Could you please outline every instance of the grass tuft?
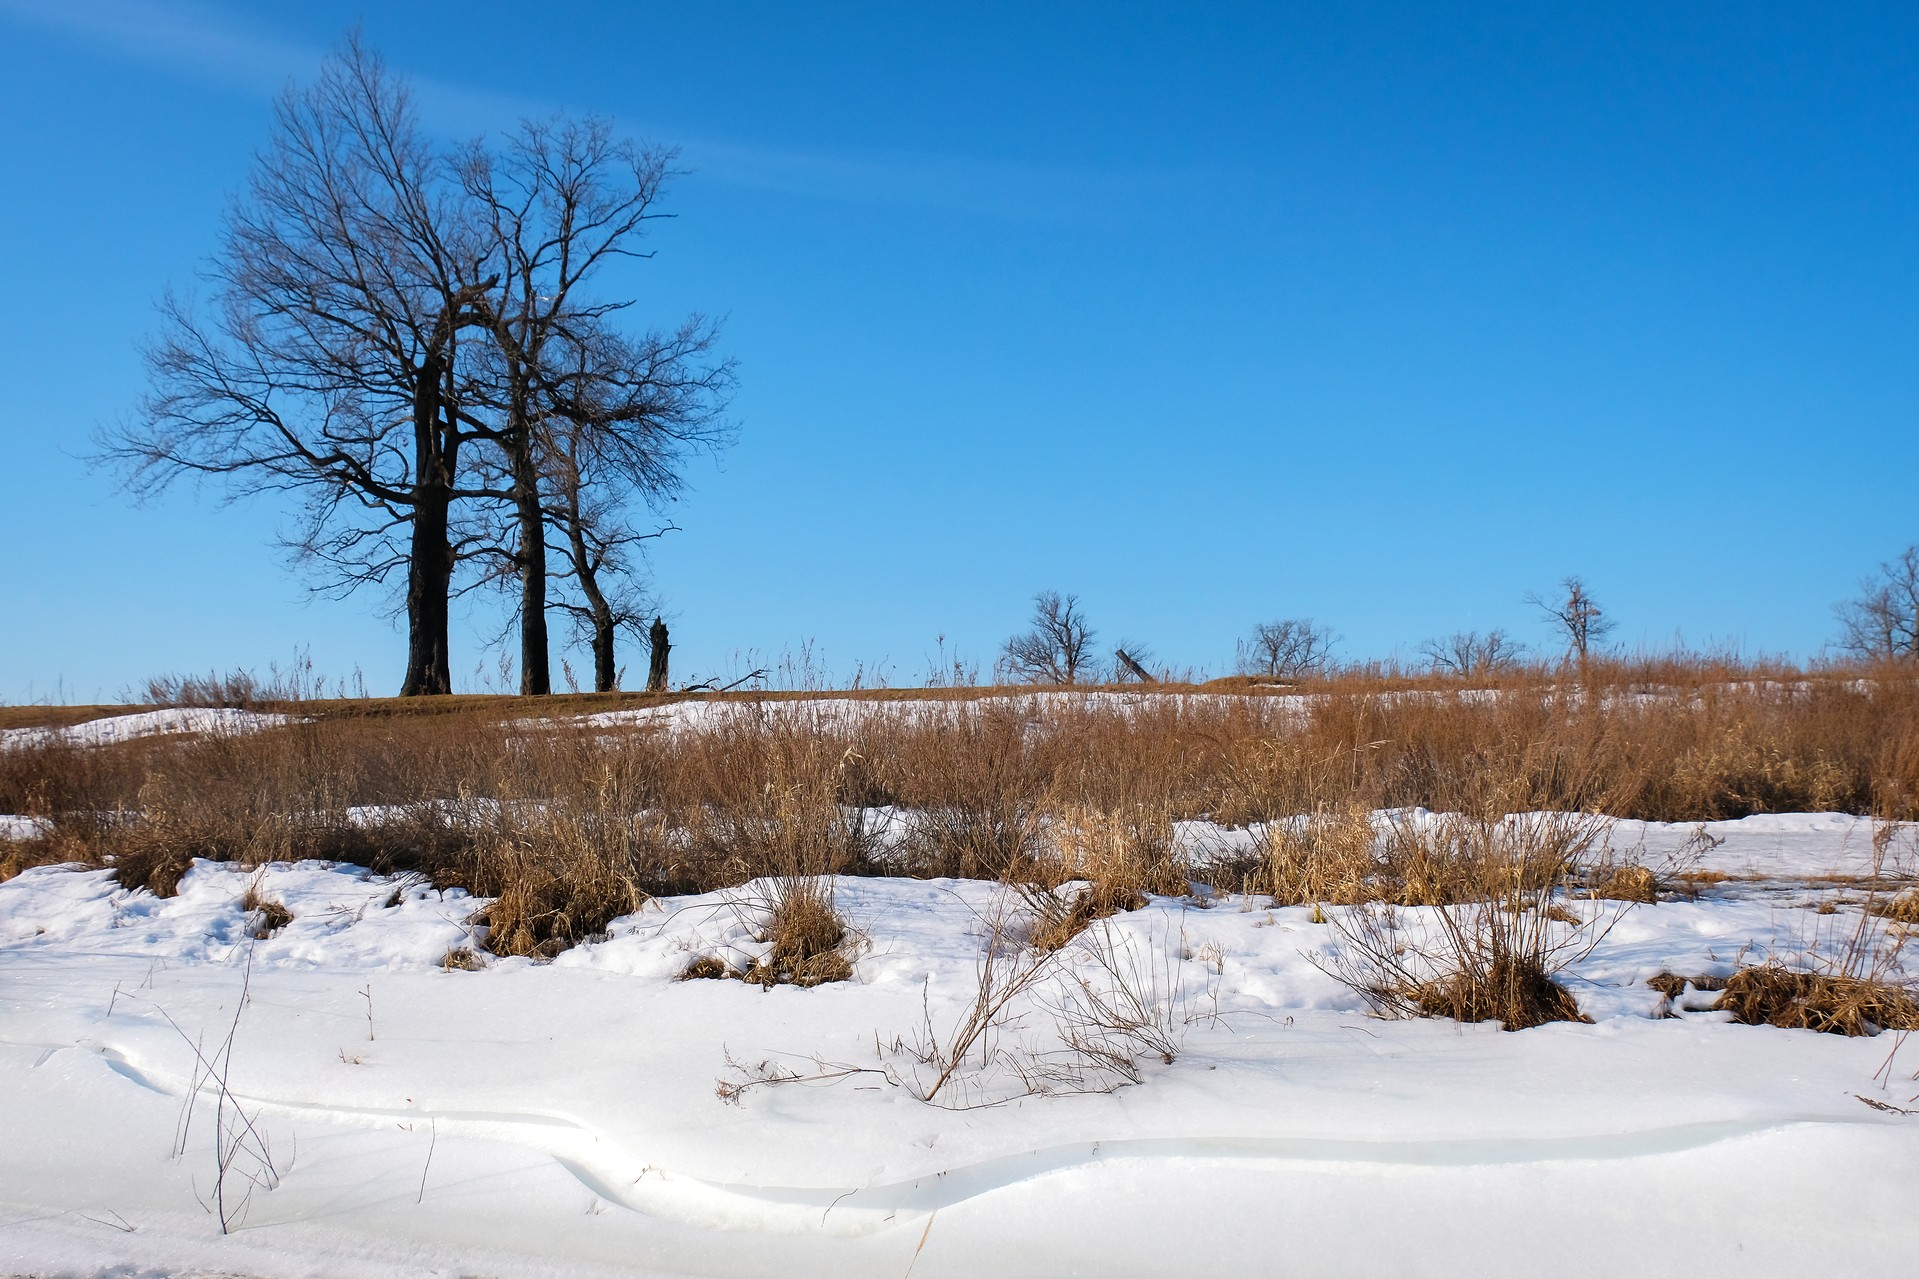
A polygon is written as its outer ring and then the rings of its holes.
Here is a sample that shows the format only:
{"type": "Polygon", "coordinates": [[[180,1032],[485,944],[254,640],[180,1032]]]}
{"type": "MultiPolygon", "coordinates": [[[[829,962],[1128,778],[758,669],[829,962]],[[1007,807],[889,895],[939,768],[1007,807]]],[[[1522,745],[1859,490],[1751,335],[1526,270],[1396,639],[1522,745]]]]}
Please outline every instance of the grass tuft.
{"type": "Polygon", "coordinates": [[[469,946],[451,947],[443,957],[440,966],[445,971],[479,971],[485,968],[485,959],[469,946]]]}
{"type": "Polygon", "coordinates": [[[1037,891],[1026,894],[1027,902],[1034,908],[1035,916],[1030,938],[1031,944],[1042,951],[1058,951],[1067,946],[1092,923],[1119,913],[1141,909],[1147,904],[1147,898],[1135,889],[1108,881],[1096,881],[1063,898],[1057,892],[1037,891]]]}
{"type": "Polygon", "coordinates": [[[1590,890],[1593,897],[1602,899],[1649,904],[1658,902],[1659,884],[1654,872],[1642,865],[1626,864],[1609,867],[1597,877],[1590,890]]]}
{"type": "Polygon", "coordinates": [[[1445,978],[1418,986],[1410,996],[1422,1015],[1473,1023],[1498,1020],[1506,1030],[1516,1031],[1554,1022],[1591,1022],[1579,1010],[1576,1000],[1549,976],[1542,961],[1537,956],[1494,953],[1487,964],[1466,964],[1445,978]]]}
{"type": "Polygon", "coordinates": [[[1905,892],[1888,899],[1875,898],[1867,903],[1866,909],[1874,915],[1908,925],[1919,925],[1919,890],[1905,892]]]}
{"type": "Polygon", "coordinates": [[[191,868],[195,856],[191,851],[157,839],[139,841],[114,855],[111,863],[115,878],[127,889],[144,889],[160,899],[177,896],[179,883],[191,868]]]}
{"type": "Polygon", "coordinates": [[[742,979],[766,987],[781,984],[809,987],[847,980],[852,976],[852,960],[849,954],[850,933],[834,909],[831,880],[825,877],[797,876],[779,880],[766,907],[766,918],[761,940],[772,943],[767,955],[741,974],[742,979]]]}
{"type": "Polygon", "coordinates": [[[1727,980],[1723,993],[1713,1008],[1731,1012],[1736,1022],[1854,1036],[1869,1036],[1884,1030],[1919,1031],[1919,1004],[1908,991],[1890,982],[1869,977],[1799,971],[1771,962],[1741,969],[1727,980]]]}
{"type": "Polygon", "coordinates": [[[240,903],[243,910],[253,917],[250,924],[250,936],[256,940],[266,940],[293,921],[294,916],[284,904],[266,897],[262,893],[257,874],[243,896],[240,903]]]}

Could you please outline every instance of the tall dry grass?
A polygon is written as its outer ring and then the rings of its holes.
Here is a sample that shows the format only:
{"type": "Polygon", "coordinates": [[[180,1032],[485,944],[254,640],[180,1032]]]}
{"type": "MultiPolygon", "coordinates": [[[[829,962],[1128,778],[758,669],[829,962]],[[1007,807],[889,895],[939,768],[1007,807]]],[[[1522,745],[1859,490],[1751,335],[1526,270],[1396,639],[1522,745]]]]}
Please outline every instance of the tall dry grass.
{"type": "MultiPolygon", "coordinates": [[[[1151,892],[1182,892],[1188,867],[1173,852],[1173,822],[1198,818],[1264,829],[1251,855],[1210,869],[1225,888],[1252,888],[1288,902],[1441,902],[1468,890],[1470,866],[1422,841],[1369,831],[1366,812],[1421,807],[1492,821],[1506,813],[1549,809],[1685,822],[1808,809],[1919,817],[1919,693],[1906,673],[1809,671],[1670,659],[1593,665],[1582,682],[1545,669],[1504,673],[1491,683],[1349,672],[1277,692],[1239,685],[1102,699],[890,693],[851,700],[736,699],[679,729],[525,722],[525,701],[466,698],[425,704],[297,702],[305,722],[249,735],[140,740],[98,749],[46,741],[0,750],[0,811],[47,818],[49,833],[0,846],[0,874],[52,859],[115,866],[123,881],[168,893],[195,856],[251,865],[315,856],[416,873],[489,897],[490,947],[507,954],[553,954],[654,895],[711,889],[766,877],[800,882],[834,874],[948,875],[1005,879],[1051,889],[1089,880],[1098,896],[1066,899],[1067,928],[1151,892]],[[888,807],[912,816],[888,827],[888,807]]],[[[589,698],[541,709],[596,709],[589,698]]]]}

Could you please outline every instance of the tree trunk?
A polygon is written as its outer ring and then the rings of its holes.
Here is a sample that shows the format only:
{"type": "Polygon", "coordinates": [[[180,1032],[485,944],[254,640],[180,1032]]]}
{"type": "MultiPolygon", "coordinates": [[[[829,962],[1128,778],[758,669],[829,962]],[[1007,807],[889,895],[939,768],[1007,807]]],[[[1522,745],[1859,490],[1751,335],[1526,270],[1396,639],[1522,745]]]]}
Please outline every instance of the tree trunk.
{"type": "Polygon", "coordinates": [[[409,620],[409,663],[400,696],[440,695],[451,693],[448,644],[450,584],[453,564],[446,534],[450,502],[442,495],[422,494],[414,512],[407,601],[409,620]]]}
{"type": "Polygon", "coordinates": [[[610,614],[594,616],[594,629],[592,644],[595,666],[595,692],[613,692],[617,686],[616,652],[616,627],[610,614]]]}
{"type": "Polygon", "coordinates": [[[519,558],[521,585],[521,695],[542,696],[551,693],[549,643],[546,610],[547,578],[545,522],[528,408],[525,369],[516,360],[510,368],[513,381],[511,419],[505,442],[511,457],[515,506],[520,534],[519,558]]]}
{"type": "Polygon", "coordinates": [[[454,556],[448,539],[451,478],[451,466],[444,453],[440,431],[442,358],[431,354],[418,370],[414,393],[415,482],[407,596],[409,652],[401,696],[442,695],[451,693],[449,642],[449,598],[454,556]]]}
{"type": "Polygon", "coordinates": [[[577,500],[573,500],[568,508],[569,516],[567,529],[575,573],[591,614],[593,627],[592,646],[595,669],[595,692],[613,692],[617,685],[616,648],[617,623],[612,608],[598,586],[598,567],[587,546],[580,524],[577,500]]]}
{"type": "MultiPolygon", "coordinates": [[[[521,627],[521,694],[526,695],[545,695],[551,692],[549,642],[546,611],[547,575],[544,517],[535,477],[516,477],[516,508],[520,525],[521,627]]],[[[529,458],[524,464],[530,473],[531,465],[529,458]]],[[[520,468],[520,460],[516,458],[516,471],[520,468]]]]}
{"type": "Polygon", "coordinates": [[[661,618],[656,618],[649,631],[651,654],[647,687],[648,692],[664,692],[667,686],[670,645],[667,628],[661,618]]]}
{"type": "Polygon", "coordinates": [[[1122,648],[1115,650],[1115,656],[1122,666],[1138,680],[1143,683],[1157,683],[1156,679],[1131,655],[1122,648]]]}

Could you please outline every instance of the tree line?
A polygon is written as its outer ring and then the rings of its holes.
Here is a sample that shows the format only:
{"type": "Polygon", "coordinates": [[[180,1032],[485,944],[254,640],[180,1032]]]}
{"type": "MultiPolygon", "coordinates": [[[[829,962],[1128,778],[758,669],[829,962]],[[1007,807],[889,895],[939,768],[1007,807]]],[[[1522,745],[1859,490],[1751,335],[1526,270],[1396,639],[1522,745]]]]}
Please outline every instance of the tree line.
{"type": "MultiPolygon", "coordinates": [[[[1123,640],[1113,651],[1110,667],[1099,659],[1094,631],[1077,595],[1048,590],[1035,595],[1030,629],[1010,637],[1000,648],[995,678],[1048,686],[1105,681],[1152,683],[1171,678],[1171,672],[1148,670],[1153,658],[1145,645],[1123,640]]],[[[1863,663],[1919,662],[1919,544],[1914,544],[1859,582],[1859,595],[1834,607],[1841,631],[1834,647],[1844,656],[1863,663]]],[[[1334,667],[1333,650],[1340,637],[1311,618],[1299,617],[1260,623],[1236,645],[1236,669],[1240,674],[1283,682],[1325,673],[1334,667]]],[[[1616,624],[1580,576],[1568,576],[1552,594],[1528,593],[1524,598],[1563,646],[1563,659],[1584,672],[1616,624]]],[[[1435,673],[1467,677],[1484,676],[1517,669],[1529,658],[1526,647],[1500,628],[1483,633],[1469,630],[1422,642],[1416,651],[1435,673]]]]}
{"type": "MultiPolygon", "coordinates": [[[[675,170],[675,153],[623,137],[601,118],[525,120],[507,137],[446,146],[424,131],[408,89],[356,35],[325,63],[315,83],[287,90],[204,271],[208,298],[165,297],[160,330],[145,349],[151,387],[128,422],[102,435],[101,454],[124,467],[133,492],[144,497],[187,475],[221,480],[232,495],[284,492],[298,499],[299,522],[287,542],[328,593],[396,587],[407,618],[408,649],[402,696],[450,693],[449,602],[465,590],[502,590],[514,609],[522,694],[551,691],[549,612],[559,612],[592,647],[596,691],[617,686],[617,635],[639,633],[653,613],[641,562],[645,542],[671,528],[656,515],[681,490],[688,455],[727,444],[734,363],[717,352],[719,325],[698,313],[664,329],[629,322],[633,301],[595,290],[612,264],[649,257],[644,240],[675,170]]],[[[654,617],[652,679],[665,682],[665,630],[654,617]]]]}

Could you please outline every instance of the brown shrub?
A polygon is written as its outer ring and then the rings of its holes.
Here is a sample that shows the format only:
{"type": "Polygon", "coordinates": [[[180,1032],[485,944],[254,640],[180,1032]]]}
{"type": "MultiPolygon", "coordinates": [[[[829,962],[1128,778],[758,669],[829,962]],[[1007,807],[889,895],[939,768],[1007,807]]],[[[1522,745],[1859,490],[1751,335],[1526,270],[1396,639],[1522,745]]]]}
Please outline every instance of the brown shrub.
{"type": "Polygon", "coordinates": [[[1591,1022],[1580,1012],[1574,998],[1548,975],[1542,962],[1534,956],[1494,952],[1486,964],[1468,964],[1442,979],[1417,986],[1411,997],[1423,1016],[1450,1018],[1462,1022],[1500,1021],[1504,1030],[1519,1030],[1557,1021],[1591,1022]]]}

